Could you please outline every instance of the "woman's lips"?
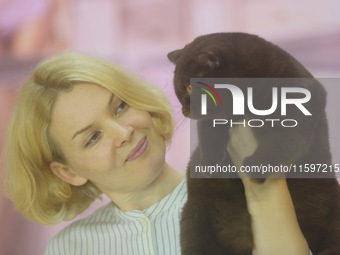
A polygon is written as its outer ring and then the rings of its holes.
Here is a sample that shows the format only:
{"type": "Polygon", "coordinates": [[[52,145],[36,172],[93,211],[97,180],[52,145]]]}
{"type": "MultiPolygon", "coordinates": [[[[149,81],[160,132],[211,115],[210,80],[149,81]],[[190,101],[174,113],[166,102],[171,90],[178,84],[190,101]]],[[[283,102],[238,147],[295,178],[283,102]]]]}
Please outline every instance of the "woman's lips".
{"type": "Polygon", "coordinates": [[[126,160],[126,162],[135,160],[136,159],[142,155],[146,150],[148,145],[146,137],[144,137],[144,138],[140,140],[136,146],[129,154],[126,160]]]}

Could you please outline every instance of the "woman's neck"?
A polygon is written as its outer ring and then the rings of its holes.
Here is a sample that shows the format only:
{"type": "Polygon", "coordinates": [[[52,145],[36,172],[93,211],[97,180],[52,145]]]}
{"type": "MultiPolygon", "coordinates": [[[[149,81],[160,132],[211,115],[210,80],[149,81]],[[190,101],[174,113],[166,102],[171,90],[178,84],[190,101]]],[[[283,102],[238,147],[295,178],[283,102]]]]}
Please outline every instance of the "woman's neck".
{"type": "Polygon", "coordinates": [[[136,192],[117,194],[108,195],[111,199],[122,211],[126,211],[137,210],[141,211],[151,206],[159,201],[166,196],[177,187],[179,183],[183,180],[184,176],[180,173],[167,164],[166,164],[163,171],[159,175],[155,180],[148,185],[142,190],[136,192]]]}

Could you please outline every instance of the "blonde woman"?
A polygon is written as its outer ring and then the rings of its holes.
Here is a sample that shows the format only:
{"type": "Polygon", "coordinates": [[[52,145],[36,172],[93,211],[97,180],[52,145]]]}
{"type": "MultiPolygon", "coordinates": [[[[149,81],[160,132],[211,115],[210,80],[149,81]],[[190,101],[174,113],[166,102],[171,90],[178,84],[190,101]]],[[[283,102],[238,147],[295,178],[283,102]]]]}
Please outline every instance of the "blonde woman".
{"type": "MultiPolygon", "coordinates": [[[[52,239],[46,250],[46,254],[83,254],[108,254],[112,255],[139,254],[180,254],[179,229],[181,210],[187,199],[187,192],[185,178],[165,161],[166,144],[170,141],[173,130],[171,111],[163,94],[155,87],[141,80],[103,60],[83,54],[69,52],[48,59],[37,66],[29,81],[23,87],[9,129],[6,153],[7,171],[7,192],[17,209],[32,220],[45,224],[55,224],[64,220],[71,220],[87,208],[103,192],[113,201],[86,218],[72,223],[52,239]]],[[[254,254],[269,255],[275,254],[308,255],[308,247],[299,227],[285,180],[271,180],[260,186],[244,178],[243,182],[247,191],[247,201],[253,215],[255,246],[254,254]],[[276,229],[271,229],[278,218],[283,224],[276,224],[276,229]],[[280,239],[273,238],[273,233],[281,233],[280,239]],[[286,203],[278,203],[280,199],[286,203]]],[[[228,148],[236,164],[242,164],[243,159],[256,148],[256,142],[249,143],[253,137],[248,129],[235,131],[228,148]]]]}

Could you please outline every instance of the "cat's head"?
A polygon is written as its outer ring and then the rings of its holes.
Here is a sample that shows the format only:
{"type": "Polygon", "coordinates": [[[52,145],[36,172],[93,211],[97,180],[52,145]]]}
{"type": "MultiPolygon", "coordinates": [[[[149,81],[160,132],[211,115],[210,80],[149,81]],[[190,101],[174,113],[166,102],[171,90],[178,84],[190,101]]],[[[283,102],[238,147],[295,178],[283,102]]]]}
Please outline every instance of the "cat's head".
{"type": "Polygon", "coordinates": [[[197,37],[194,41],[187,45],[182,49],[180,49],[170,52],[167,56],[170,61],[175,64],[174,79],[174,87],[176,95],[180,102],[182,106],[182,113],[188,117],[190,113],[190,97],[191,93],[190,78],[211,77],[216,77],[216,71],[220,69],[222,62],[222,54],[217,47],[215,47],[209,43],[205,44],[201,42],[202,37],[197,37]]]}
{"type": "Polygon", "coordinates": [[[209,71],[212,72],[220,66],[220,60],[214,52],[209,51],[200,53],[191,58],[187,61],[180,57],[184,51],[183,49],[174,51],[168,54],[168,58],[174,63],[176,64],[174,79],[174,87],[176,95],[180,102],[182,106],[182,111],[183,115],[188,117],[190,113],[190,98],[192,91],[190,83],[190,78],[207,77],[206,75],[209,71]]]}
{"type": "Polygon", "coordinates": [[[197,38],[183,48],[168,53],[168,59],[175,64],[174,79],[174,86],[175,92],[182,106],[182,111],[185,116],[189,116],[190,111],[195,109],[190,109],[190,97],[191,91],[190,82],[190,78],[237,78],[290,77],[299,77],[303,76],[308,77],[309,73],[293,58],[287,53],[275,45],[255,35],[243,33],[216,33],[201,36],[197,38]]]}
{"type": "Polygon", "coordinates": [[[215,33],[201,36],[197,38],[183,48],[170,52],[167,56],[170,61],[175,64],[174,79],[174,86],[175,92],[182,106],[182,111],[185,116],[194,115],[190,108],[190,97],[191,91],[190,82],[190,78],[223,78],[254,77],[256,72],[255,63],[250,63],[256,61],[254,41],[264,43],[265,41],[256,36],[242,33],[215,33]]]}

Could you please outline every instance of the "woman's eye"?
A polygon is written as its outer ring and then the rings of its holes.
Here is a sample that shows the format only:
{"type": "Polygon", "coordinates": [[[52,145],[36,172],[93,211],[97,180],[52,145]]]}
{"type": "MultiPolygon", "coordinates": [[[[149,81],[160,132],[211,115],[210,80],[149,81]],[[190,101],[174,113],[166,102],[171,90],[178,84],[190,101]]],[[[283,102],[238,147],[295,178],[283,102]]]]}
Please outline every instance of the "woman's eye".
{"type": "Polygon", "coordinates": [[[102,133],[100,131],[96,131],[86,142],[84,148],[85,146],[85,148],[95,144],[100,138],[102,133]]]}
{"type": "Polygon", "coordinates": [[[116,108],[115,109],[114,113],[116,116],[120,114],[128,105],[125,103],[127,102],[121,101],[120,102],[116,108]]]}

